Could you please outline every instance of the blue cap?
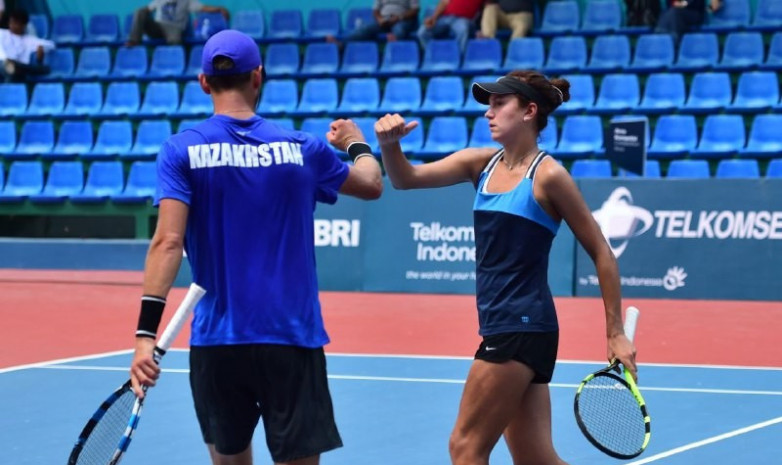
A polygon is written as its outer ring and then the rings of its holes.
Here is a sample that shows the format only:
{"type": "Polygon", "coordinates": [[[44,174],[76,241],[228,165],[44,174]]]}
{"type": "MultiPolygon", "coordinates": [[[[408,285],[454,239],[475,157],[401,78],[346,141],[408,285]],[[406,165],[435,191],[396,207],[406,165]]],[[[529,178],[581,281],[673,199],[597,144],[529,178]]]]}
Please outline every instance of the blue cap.
{"type": "Polygon", "coordinates": [[[246,73],[259,67],[262,63],[259,48],[252,38],[241,32],[235,30],[225,29],[211,36],[207,41],[204,46],[202,54],[202,70],[205,75],[230,75],[246,73]],[[232,59],[235,65],[233,68],[225,70],[215,70],[213,67],[213,59],[218,56],[224,56],[232,59]]]}

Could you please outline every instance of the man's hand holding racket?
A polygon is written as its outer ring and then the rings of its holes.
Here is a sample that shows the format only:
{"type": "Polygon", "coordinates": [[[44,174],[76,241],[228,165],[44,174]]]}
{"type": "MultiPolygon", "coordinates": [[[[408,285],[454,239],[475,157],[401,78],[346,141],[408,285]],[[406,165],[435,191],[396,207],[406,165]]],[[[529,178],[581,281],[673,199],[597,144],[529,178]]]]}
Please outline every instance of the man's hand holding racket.
{"type": "Polygon", "coordinates": [[[160,374],[160,368],[154,358],[155,340],[151,338],[143,337],[136,337],[135,353],[130,368],[130,378],[132,387],[134,392],[138,398],[144,398],[145,394],[145,390],[142,386],[150,387],[154,386],[160,374]]]}

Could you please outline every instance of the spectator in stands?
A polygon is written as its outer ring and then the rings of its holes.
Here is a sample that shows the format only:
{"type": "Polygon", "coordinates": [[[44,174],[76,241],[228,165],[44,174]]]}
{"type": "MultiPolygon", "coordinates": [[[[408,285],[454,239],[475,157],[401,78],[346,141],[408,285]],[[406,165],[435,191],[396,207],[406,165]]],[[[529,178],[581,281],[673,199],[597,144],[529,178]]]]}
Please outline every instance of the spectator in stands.
{"type": "Polygon", "coordinates": [[[152,0],[150,5],[139,8],[134,14],[130,33],[126,46],[140,45],[143,33],[154,39],[165,39],[168,44],[178,44],[182,42],[182,37],[190,19],[190,14],[200,12],[208,13],[217,12],[222,14],[228,20],[230,15],[227,9],[223,7],[203,5],[199,0],[152,0]]]}
{"type": "Polygon", "coordinates": [[[463,53],[467,43],[475,28],[475,20],[483,4],[483,0],[439,0],[431,16],[425,18],[423,23],[417,31],[417,36],[421,45],[425,49],[427,42],[432,39],[448,37],[450,35],[456,39],[463,53]]]}
{"type": "MultiPolygon", "coordinates": [[[[682,35],[692,28],[696,28],[704,23],[706,11],[705,0],[670,0],[669,8],[660,16],[655,31],[657,33],[667,33],[672,35],[675,43],[678,43],[682,35]]],[[[709,10],[715,12],[721,8],[721,0],[709,0],[709,10]]]]}
{"type": "MultiPolygon", "coordinates": [[[[375,22],[358,26],[345,39],[350,41],[361,40],[375,40],[379,34],[386,33],[386,41],[405,40],[418,28],[419,0],[374,0],[373,11],[372,11],[375,22]]],[[[336,38],[327,35],[326,40],[330,42],[335,42],[336,38]]]]}
{"type": "MultiPolygon", "coordinates": [[[[13,0],[6,2],[4,0],[0,0],[0,28],[4,29],[8,29],[9,25],[9,13],[13,10],[15,10],[15,1],[13,0]]],[[[25,33],[30,35],[37,36],[37,32],[33,23],[29,22],[26,29],[25,33]]]]}
{"type": "Polygon", "coordinates": [[[42,63],[46,51],[54,49],[56,45],[52,41],[41,39],[33,35],[25,34],[29,21],[29,14],[24,10],[12,10],[8,15],[9,22],[8,29],[0,29],[0,61],[3,65],[0,71],[0,80],[5,81],[23,82],[28,76],[37,75],[44,75],[50,73],[50,68],[42,63]]]}
{"type": "Polygon", "coordinates": [[[658,21],[661,11],[661,5],[659,0],[624,0],[627,14],[626,22],[627,26],[640,26],[655,27],[658,21]]]}
{"type": "Polygon", "coordinates": [[[527,36],[533,26],[533,19],[534,5],[533,0],[487,0],[482,12],[480,35],[481,37],[494,38],[498,28],[507,28],[511,29],[511,39],[527,36]]]}

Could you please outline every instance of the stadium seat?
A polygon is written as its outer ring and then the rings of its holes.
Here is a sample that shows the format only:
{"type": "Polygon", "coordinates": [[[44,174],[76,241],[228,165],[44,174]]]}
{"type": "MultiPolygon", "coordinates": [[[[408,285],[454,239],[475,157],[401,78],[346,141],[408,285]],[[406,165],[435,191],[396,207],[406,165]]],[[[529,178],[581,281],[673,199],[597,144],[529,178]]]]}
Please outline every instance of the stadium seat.
{"type": "Polygon", "coordinates": [[[84,25],[82,16],[77,14],[73,14],[69,15],[61,15],[54,18],[54,20],[50,39],[59,44],[75,44],[81,42],[84,36],[84,25]]]}
{"type": "Polygon", "coordinates": [[[417,42],[410,40],[402,40],[388,43],[384,47],[383,56],[379,74],[387,76],[401,74],[414,73],[418,71],[420,59],[419,46],[417,42]]]}
{"type": "Polygon", "coordinates": [[[311,43],[306,46],[304,54],[303,62],[300,70],[298,76],[303,78],[312,77],[322,77],[333,76],[339,68],[340,63],[340,59],[338,47],[336,43],[311,43]]]}
{"type": "Polygon", "coordinates": [[[112,72],[112,76],[126,78],[137,78],[146,74],[148,67],[148,57],[146,47],[138,46],[133,47],[119,47],[116,53],[114,65],[112,72]]]}
{"type": "MultiPolygon", "coordinates": [[[[625,35],[602,35],[597,37],[593,44],[590,58],[586,69],[591,72],[601,73],[622,70],[629,65],[631,55],[629,38],[625,35]]],[[[615,4],[615,0],[609,0],[608,2],[600,1],[591,1],[589,5],[596,3],[610,3],[615,4]]]]}
{"type": "Polygon", "coordinates": [[[174,116],[181,118],[189,118],[196,115],[209,114],[213,113],[213,104],[210,96],[204,93],[200,86],[199,82],[195,81],[188,81],[184,87],[181,103],[174,116]]]}
{"type": "Polygon", "coordinates": [[[560,139],[556,149],[552,151],[560,158],[575,158],[588,157],[589,155],[603,152],[603,130],[601,118],[595,115],[572,115],[566,117],[563,124],[560,139]]]}
{"type": "Polygon", "coordinates": [[[598,114],[613,114],[626,112],[638,106],[640,98],[640,86],[637,74],[608,74],[603,77],[601,84],[599,93],[595,104],[591,109],[587,109],[588,112],[598,114]]]}
{"type": "Polygon", "coordinates": [[[744,147],[746,142],[745,128],[743,119],[741,115],[712,114],[707,116],[704,122],[702,133],[698,146],[693,152],[700,158],[724,158],[732,156],[744,147]]]}
{"type": "Polygon", "coordinates": [[[135,118],[147,118],[162,115],[167,115],[175,113],[179,106],[179,89],[177,83],[173,81],[153,81],[147,85],[142,104],[137,114],[132,116],[135,118]]]}
{"type": "Polygon", "coordinates": [[[711,12],[707,16],[707,21],[700,28],[705,31],[726,32],[743,28],[749,25],[751,13],[750,10],[750,0],[725,0],[721,2],[721,7],[715,12],[711,12]]]}
{"type": "Polygon", "coordinates": [[[431,116],[443,114],[463,106],[465,98],[464,93],[464,85],[461,78],[457,76],[434,76],[429,81],[426,87],[423,103],[420,108],[416,113],[422,116],[431,116]]]}
{"type": "Polygon", "coordinates": [[[42,192],[30,195],[30,201],[37,203],[63,203],[68,196],[80,193],[83,189],[84,181],[84,175],[82,163],[79,161],[54,161],[49,168],[47,179],[42,192]]]}
{"type": "Polygon", "coordinates": [[[58,48],[47,52],[44,58],[44,63],[50,67],[50,73],[45,76],[45,79],[50,80],[58,80],[67,79],[72,77],[75,69],[75,58],[73,48],[67,47],[69,48],[58,48]]]}
{"type": "Polygon", "coordinates": [[[377,110],[380,102],[380,89],[378,80],[373,77],[367,77],[365,78],[350,78],[346,81],[342,91],[342,97],[339,105],[337,109],[337,114],[341,117],[352,116],[377,110]]]}
{"type": "Polygon", "coordinates": [[[706,160],[696,159],[685,159],[687,160],[678,159],[670,162],[666,176],[668,178],[692,178],[701,179],[710,178],[709,164],[706,160]]]}
{"type": "Polygon", "coordinates": [[[186,130],[191,129],[197,126],[204,121],[200,119],[181,119],[177,127],[177,133],[179,133],[186,130]]]}
{"type": "Polygon", "coordinates": [[[686,98],[686,94],[684,76],[680,73],[652,73],[647,79],[642,100],[636,110],[637,113],[652,114],[667,113],[676,111],[684,105],[686,98]]]}
{"type": "Polygon", "coordinates": [[[308,133],[327,143],[326,133],[330,131],[330,124],[334,119],[327,117],[306,117],[301,124],[300,131],[308,133]]]}
{"type": "Polygon", "coordinates": [[[185,67],[185,55],[183,47],[178,45],[161,45],[154,48],[149,71],[150,75],[157,78],[162,77],[178,77],[183,74],[185,67]]]}
{"type": "Polygon", "coordinates": [[[732,100],[732,92],[730,78],[729,74],[725,72],[704,72],[695,74],[690,86],[690,92],[687,101],[680,111],[690,113],[710,113],[729,106],[732,100]]]}
{"type": "Polygon", "coordinates": [[[473,121],[468,144],[469,147],[494,147],[498,148],[502,145],[492,139],[488,121],[483,117],[476,117],[473,121]]]}
{"type": "Polygon", "coordinates": [[[467,123],[465,118],[460,116],[440,116],[432,118],[429,124],[425,144],[417,156],[427,159],[438,159],[448,155],[453,152],[460,150],[468,146],[468,136],[467,123]]]}
{"type": "Polygon", "coordinates": [[[265,21],[263,11],[259,9],[255,10],[246,10],[238,11],[232,15],[231,24],[232,29],[234,29],[244,33],[254,39],[262,39],[265,34],[265,21]]]}
{"type": "Polygon", "coordinates": [[[265,118],[265,121],[273,123],[285,129],[291,130],[291,131],[295,130],[294,123],[293,119],[285,117],[279,118],[265,118]]]}
{"type": "Polygon", "coordinates": [[[74,203],[98,203],[106,201],[110,196],[119,194],[123,191],[124,182],[123,165],[121,161],[96,161],[91,164],[88,172],[85,186],[81,193],[70,195],[70,201],[74,203]]]}
{"type": "Polygon", "coordinates": [[[229,26],[228,22],[220,12],[199,12],[195,14],[192,32],[191,42],[196,42],[200,43],[204,42],[210,37],[216,33],[225,29],[228,29],[229,26]]]}
{"type": "Polygon", "coordinates": [[[11,163],[8,173],[8,178],[0,198],[0,203],[15,203],[22,202],[31,195],[40,193],[43,188],[44,182],[43,164],[39,161],[15,161],[11,163]]]}
{"type": "Polygon", "coordinates": [[[753,159],[730,159],[728,160],[720,160],[717,166],[715,177],[718,178],[727,178],[731,179],[740,178],[760,178],[760,168],[757,160],[753,159]]]}
{"type": "Polygon", "coordinates": [[[580,159],[574,161],[571,166],[570,173],[573,178],[608,178],[612,177],[611,162],[608,160],[580,159]]]}
{"type": "Polygon", "coordinates": [[[17,144],[16,126],[14,121],[8,120],[0,121],[0,157],[14,152],[17,144]]]}
{"type": "Polygon", "coordinates": [[[342,29],[344,37],[348,35],[356,29],[367,24],[372,24],[375,20],[372,9],[371,7],[353,7],[348,9],[347,14],[345,17],[345,22],[342,29]]]}
{"type": "Polygon", "coordinates": [[[782,29],[782,4],[777,0],[757,0],[755,7],[755,13],[751,24],[749,28],[754,30],[765,31],[772,31],[782,29]]]}
{"type": "Polygon", "coordinates": [[[763,62],[764,52],[763,38],[761,33],[757,32],[732,32],[726,37],[722,58],[715,68],[720,70],[729,71],[743,71],[756,67],[763,62]]]}
{"type": "Polygon", "coordinates": [[[298,108],[292,113],[300,117],[307,116],[314,116],[318,114],[333,112],[337,108],[338,102],[338,88],[336,79],[332,78],[313,78],[305,81],[302,92],[298,108]]]}
{"type": "Polygon", "coordinates": [[[42,154],[42,159],[54,159],[73,158],[89,152],[92,148],[94,139],[92,123],[89,121],[78,121],[71,120],[63,122],[60,127],[56,144],[51,152],[42,154]]]}
{"type": "MultiPolygon", "coordinates": [[[[646,160],[644,168],[644,178],[661,178],[661,171],[660,164],[658,160],[646,160]]],[[[620,168],[618,171],[618,176],[623,177],[640,177],[636,174],[620,168]]]]}
{"type": "Polygon", "coordinates": [[[773,159],[768,164],[766,173],[766,177],[771,178],[782,178],[782,159],[773,159]]]}
{"type": "Polygon", "coordinates": [[[137,129],[135,141],[130,151],[120,153],[120,159],[145,159],[154,160],[165,140],[172,135],[172,130],[170,121],[166,119],[160,120],[144,120],[140,122],[137,129]]]}
{"type": "Polygon", "coordinates": [[[290,75],[297,73],[300,65],[299,47],[294,43],[272,43],[267,48],[263,65],[267,74],[271,77],[275,77],[290,75]]]}
{"type": "Polygon", "coordinates": [[[347,43],[344,49],[342,63],[338,75],[342,77],[353,77],[363,75],[372,75],[378,70],[379,54],[378,46],[376,42],[364,41],[352,41],[347,43]]]}
{"type": "Polygon", "coordinates": [[[103,96],[101,83],[96,82],[77,82],[71,87],[67,104],[63,113],[65,115],[96,115],[100,110],[103,105],[103,96]]]}
{"type": "Polygon", "coordinates": [[[22,83],[2,83],[0,86],[0,117],[11,116],[18,116],[23,115],[26,111],[28,103],[27,86],[22,83]]]}
{"type": "Polygon", "coordinates": [[[498,75],[484,75],[480,76],[476,76],[472,79],[469,82],[466,98],[464,98],[464,105],[460,108],[456,108],[454,112],[456,115],[467,116],[483,116],[489,107],[487,105],[477,102],[473,97],[470,89],[473,82],[495,82],[503,76],[498,75]]]}
{"type": "MultiPolygon", "coordinates": [[[[298,86],[296,81],[292,79],[277,79],[268,81],[264,85],[258,108],[258,112],[264,116],[281,115],[286,113],[295,111],[299,103],[298,94],[298,86]]],[[[209,104],[211,110],[212,105],[210,100],[209,104]]]]}
{"type": "Polygon", "coordinates": [[[140,105],[140,94],[138,82],[133,81],[131,82],[112,82],[107,89],[105,101],[101,110],[100,116],[107,117],[136,114],[140,105]]]}
{"type": "Polygon", "coordinates": [[[679,48],[679,52],[676,61],[671,68],[678,71],[687,72],[702,71],[713,67],[717,64],[719,57],[719,48],[717,35],[712,32],[690,32],[683,35],[679,48]]]}
{"type": "Polygon", "coordinates": [[[754,117],[746,147],[740,151],[740,155],[748,157],[775,157],[782,153],[782,126],[782,115],[778,114],[759,114],[754,117]]]}
{"type": "Polygon", "coordinates": [[[267,32],[267,38],[281,40],[297,39],[301,37],[303,26],[302,15],[300,10],[287,9],[285,10],[278,10],[272,11],[267,32]]]}
{"type": "Polygon", "coordinates": [[[133,136],[132,127],[130,121],[125,120],[119,121],[106,120],[101,123],[99,127],[95,145],[89,153],[82,154],[82,158],[86,160],[98,160],[111,158],[129,152],[132,146],[133,140],[133,136]]]}
{"type": "Polygon", "coordinates": [[[96,14],[91,16],[88,25],[85,41],[95,43],[109,43],[117,41],[120,35],[119,17],[115,14],[96,14]]]}
{"type": "Polygon", "coordinates": [[[461,53],[457,41],[453,39],[434,39],[427,42],[424,51],[423,61],[418,74],[435,75],[456,71],[460,68],[461,62],[461,53]]]}
{"type": "Polygon", "coordinates": [[[542,69],[545,61],[545,52],[543,40],[539,37],[522,37],[508,40],[506,53],[502,68],[503,73],[518,69],[542,69]]]}
{"type": "Polygon", "coordinates": [[[157,175],[155,162],[151,161],[135,161],[131,165],[128,175],[127,183],[122,193],[115,195],[111,195],[111,201],[118,203],[145,203],[155,197],[157,175]]]}
{"type": "Polygon", "coordinates": [[[581,34],[594,35],[607,33],[620,30],[623,20],[623,14],[621,4],[616,0],[590,0],[585,6],[581,27],[577,32],[581,34]]]}
{"type": "MultiPolygon", "coordinates": [[[[554,74],[575,71],[585,68],[587,61],[587,50],[586,43],[583,37],[579,36],[558,36],[553,38],[550,45],[548,58],[544,67],[545,72],[549,74],[554,74]]],[[[564,0],[550,3],[548,5],[559,3],[568,3],[570,0],[564,0]]]]}
{"type": "Polygon", "coordinates": [[[111,60],[109,48],[105,46],[99,46],[95,47],[86,47],[82,49],[79,55],[78,63],[74,75],[77,78],[91,78],[104,77],[108,75],[111,68],[111,60]]]}
{"type": "Polygon", "coordinates": [[[539,136],[538,145],[539,148],[547,152],[554,152],[558,143],[558,137],[557,120],[553,116],[549,116],[547,124],[541,132],[539,136]]]}
{"type": "Polygon", "coordinates": [[[201,73],[202,69],[202,62],[203,44],[197,44],[192,46],[188,55],[188,59],[184,74],[188,76],[196,76],[201,73]]]}
{"type": "MultiPolygon", "coordinates": [[[[25,122],[22,126],[19,141],[13,156],[14,159],[34,158],[37,156],[51,152],[55,143],[55,132],[53,122],[48,120],[40,121],[35,121],[31,120],[25,122]]],[[[11,158],[12,154],[8,154],[5,158],[11,158]]]]}
{"type": "Polygon", "coordinates": [[[44,39],[48,39],[50,33],[49,20],[47,15],[43,14],[30,14],[29,16],[30,22],[33,26],[36,32],[36,36],[44,39]]]}
{"type": "Polygon", "coordinates": [[[660,158],[674,158],[682,156],[690,152],[697,146],[698,138],[697,125],[694,115],[663,115],[658,120],[655,127],[651,146],[647,152],[649,157],[660,158]]]}
{"type": "Polygon", "coordinates": [[[425,129],[422,121],[420,117],[414,116],[405,118],[406,123],[410,123],[414,121],[418,122],[418,126],[412,130],[409,134],[400,140],[400,145],[403,152],[407,155],[419,153],[423,147],[425,136],[425,129]]]}
{"type": "Polygon", "coordinates": [[[639,37],[636,43],[633,59],[629,66],[630,70],[641,72],[651,72],[660,71],[669,67],[673,64],[675,56],[674,45],[672,37],[668,34],[644,34],[639,37]]]}
{"type": "MultiPolygon", "coordinates": [[[[366,142],[371,148],[373,152],[379,154],[380,152],[379,143],[374,129],[374,125],[377,119],[373,117],[357,117],[352,119],[359,128],[364,136],[366,142]]],[[[347,158],[347,154],[343,155],[347,158]]]]}
{"type": "Polygon", "coordinates": [[[782,70],[782,32],[777,32],[772,37],[767,56],[765,61],[760,66],[761,69],[777,70],[782,70]]]}
{"type": "Polygon", "coordinates": [[[33,90],[29,105],[26,112],[26,116],[42,116],[57,115],[61,113],[65,105],[65,95],[64,84],[60,82],[55,82],[51,83],[40,83],[36,84],[33,90]]]}
{"type": "Polygon", "coordinates": [[[780,100],[779,83],[777,73],[770,71],[748,71],[740,75],[735,98],[733,102],[727,109],[732,112],[751,113],[758,113],[771,108],[778,104],[780,100]]]}
{"type": "Polygon", "coordinates": [[[464,55],[464,59],[461,68],[461,73],[469,73],[473,74],[481,72],[490,72],[498,70],[501,67],[503,58],[502,53],[502,46],[499,40],[494,38],[484,38],[480,39],[472,39],[468,40],[464,55]]]}
{"type": "Polygon", "coordinates": [[[420,107],[422,99],[422,91],[420,81],[418,77],[392,77],[387,80],[384,90],[382,100],[378,109],[378,113],[395,113],[416,112],[420,107]]]}
{"type": "Polygon", "coordinates": [[[565,115],[579,113],[592,108],[595,101],[595,88],[593,76],[588,74],[569,74],[561,76],[570,82],[570,100],[560,105],[555,111],[556,114],[565,115]]]}
{"type": "Polygon", "coordinates": [[[306,30],[306,36],[310,38],[321,39],[328,36],[339,37],[341,33],[341,17],[340,10],[333,8],[317,8],[310,10],[308,16],[306,30]]]}
{"type": "Polygon", "coordinates": [[[541,24],[536,33],[543,36],[559,36],[563,34],[576,32],[579,28],[580,24],[580,10],[577,2],[572,0],[564,0],[560,1],[554,1],[546,3],[541,24]]]}

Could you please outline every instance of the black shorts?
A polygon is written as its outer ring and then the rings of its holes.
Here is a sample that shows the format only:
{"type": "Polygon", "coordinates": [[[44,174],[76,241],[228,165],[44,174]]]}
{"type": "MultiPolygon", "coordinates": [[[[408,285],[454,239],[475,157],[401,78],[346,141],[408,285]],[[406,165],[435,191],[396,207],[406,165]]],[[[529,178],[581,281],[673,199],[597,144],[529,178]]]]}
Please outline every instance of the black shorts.
{"type": "Polygon", "coordinates": [[[274,462],[287,462],[319,454],[343,446],[334,418],[333,408],[327,380],[325,355],[322,348],[311,349],[293,346],[265,344],[200,347],[192,347],[190,353],[190,379],[196,412],[204,440],[208,444],[213,444],[218,452],[225,455],[239,454],[249,446],[259,418],[263,419],[267,443],[274,462]]]}
{"type": "Polygon", "coordinates": [[[543,384],[549,383],[552,378],[556,360],[558,347],[558,331],[551,332],[525,332],[503,333],[484,337],[475,355],[475,359],[496,363],[501,363],[510,360],[515,360],[531,368],[535,374],[532,383],[543,384]]]}

